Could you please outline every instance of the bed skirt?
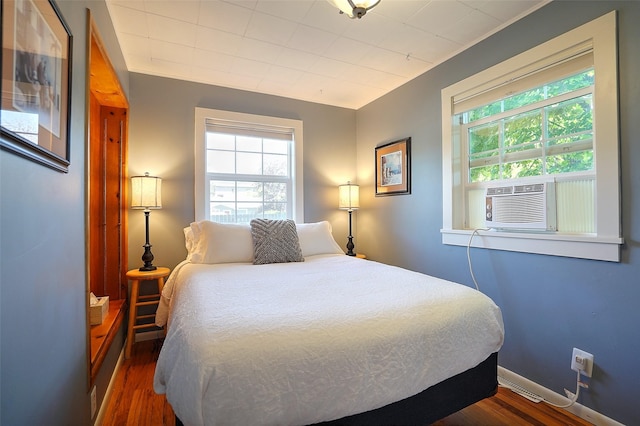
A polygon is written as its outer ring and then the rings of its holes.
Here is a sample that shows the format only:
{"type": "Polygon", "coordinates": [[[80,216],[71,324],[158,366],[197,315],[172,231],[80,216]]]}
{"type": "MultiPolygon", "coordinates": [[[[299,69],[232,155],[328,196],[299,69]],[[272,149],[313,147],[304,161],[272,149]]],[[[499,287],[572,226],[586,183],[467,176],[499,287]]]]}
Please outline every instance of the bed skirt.
{"type": "MultiPolygon", "coordinates": [[[[497,372],[497,365],[498,353],[493,353],[477,366],[432,386],[418,394],[377,409],[331,421],[316,424],[323,426],[346,426],[365,425],[369,426],[406,425],[428,425],[460,410],[481,400],[495,395],[498,389],[497,372]]],[[[176,415],[176,426],[183,426],[183,424],[176,415]]]]}
{"type": "Polygon", "coordinates": [[[498,389],[497,372],[497,353],[493,353],[484,361],[477,366],[432,386],[418,394],[374,410],[319,424],[324,426],[351,425],[415,425],[428,425],[479,401],[496,394],[498,389]]]}

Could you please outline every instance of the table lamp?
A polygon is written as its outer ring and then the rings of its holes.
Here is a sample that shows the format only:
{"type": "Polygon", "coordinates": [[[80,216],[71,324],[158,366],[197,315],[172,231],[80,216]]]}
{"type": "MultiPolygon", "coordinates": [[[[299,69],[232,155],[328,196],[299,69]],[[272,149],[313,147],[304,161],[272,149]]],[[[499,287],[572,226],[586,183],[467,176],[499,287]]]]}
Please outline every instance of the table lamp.
{"type": "Polygon", "coordinates": [[[339,185],[339,209],[347,210],[349,215],[349,231],[347,247],[347,255],[352,256],[356,256],[356,253],[353,251],[354,247],[352,232],[352,211],[359,209],[359,186],[350,183],[350,181],[345,185],[339,185]]]}
{"type": "Polygon", "coordinates": [[[162,179],[158,177],[152,176],[147,172],[144,176],[132,176],[131,181],[132,188],[131,195],[132,193],[131,209],[144,209],[145,216],[146,242],[144,246],[144,253],[142,257],[144,265],[138,269],[141,271],[152,271],[158,268],[152,264],[154,257],[151,251],[151,246],[149,242],[149,217],[151,209],[162,209],[161,194],[161,189],[162,179]]]}

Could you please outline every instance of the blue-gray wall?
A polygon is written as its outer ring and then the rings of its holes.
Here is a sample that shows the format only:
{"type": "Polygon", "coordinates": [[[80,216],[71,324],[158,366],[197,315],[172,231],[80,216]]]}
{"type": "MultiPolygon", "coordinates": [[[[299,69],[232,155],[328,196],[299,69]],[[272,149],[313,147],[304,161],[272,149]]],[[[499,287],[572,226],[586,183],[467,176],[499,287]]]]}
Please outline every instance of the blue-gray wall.
{"type": "MultiPolygon", "coordinates": [[[[85,130],[87,8],[90,8],[124,88],[128,91],[128,75],[103,1],[65,0],[57,3],[74,36],[72,57],[71,164],[68,174],[58,172],[0,150],[0,399],[0,425],[87,425],[90,421],[90,405],[88,379],[85,266],[85,130]]],[[[100,373],[98,394],[99,398],[103,395],[109,375],[100,373]]],[[[102,369],[112,368],[114,361],[109,358],[102,369]]]]}
{"type": "MultiPolygon", "coordinates": [[[[302,120],[304,139],[304,213],[306,222],[328,220],[333,224],[335,236],[342,246],[346,245],[347,225],[347,213],[338,209],[338,185],[355,179],[355,111],[283,98],[164,78],[132,73],[130,77],[131,86],[130,107],[129,158],[130,176],[148,171],[163,178],[163,208],[151,213],[150,238],[155,258],[154,264],[173,267],[186,257],[182,228],[194,221],[194,145],[195,107],[208,108],[302,120]]],[[[142,246],[145,240],[144,217],[140,211],[130,211],[129,216],[129,265],[141,264],[142,246]]]]}
{"type": "Polygon", "coordinates": [[[554,1],[537,11],[357,112],[357,157],[362,209],[357,212],[359,228],[356,245],[372,258],[474,286],[468,269],[465,247],[444,246],[441,242],[442,206],[441,89],[615,9],[619,10],[620,126],[623,234],[626,243],[622,250],[622,262],[615,263],[476,249],[472,249],[474,272],[483,291],[496,301],[505,316],[506,340],[498,361],[501,365],[560,394],[564,388],[575,390],[575,373],[569,368],[572,348],[577,347],[595,355],[595,367],[589,390],[582,392],[579,402],[625,424],[640,424],[638,373],[637,364],[640,352],[640,211],[640,85],[640,1],[554,1]],[[411,195],[375,198],[373,194],[373,151],[376,144],[412,136],[413,191],[411,195]]]}

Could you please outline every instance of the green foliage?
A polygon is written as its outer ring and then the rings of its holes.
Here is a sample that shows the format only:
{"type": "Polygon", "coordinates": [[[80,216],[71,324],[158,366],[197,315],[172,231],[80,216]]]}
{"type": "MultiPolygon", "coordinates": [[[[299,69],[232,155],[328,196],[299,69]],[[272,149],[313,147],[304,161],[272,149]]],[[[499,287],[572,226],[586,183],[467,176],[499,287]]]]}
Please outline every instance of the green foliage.
{"type": "Polygon", "coordinates": [[[592,94],[580,95],[570,99],[555,103],[549,103],[552,98],[594,85],[594,70],[587,71],[532,89],[480,107],[463,114],[468,123],[483,119],[483,123],[467,128],[470,171],[470,182],[477,182],[593,170],[593,119],[592,94]],[[502,113],[500,118],[486,122],[486,118],[502,113]],[[515,109],[526,111],[510,115],[504,113],[515,109]],[[543,106],[534,105],[542,101],[543,106]],[[527,105],[531,105],[530,109],[526,110],[527,105]]]}
{"type": "Polygon", "coordinates": [[[593,170],[593,150],[585,151],[547,157],[547,174],[558,174],[573,171],[572,172],[593,170]]]}
{"type": "Polygon", "coordinates": [[[504,145],[506,150],[509,151],[532,148],[532,142],[539,142],[542,138],[542,116],[539,109],[532,112],[516,116],[503,120],[504,124],[504,145]]]}
{"type": "Polygon", "coordinates": [[[469,138],[470,154],[472,158],[479,158],[498,154],[497,150],[500,148],[500,128],[498,124],[494,123],[490,123],[490,124],[473,128],[469,132],[469,138]]]}
{"type": "Polygon", "coordinates": [[[587,95],[582,97],[556,104],[546,108],[546,112],[548,119],[548,137],[551,138],[579,133],[592,130],[592,121],[593,115],[591,105],[592,95],[587,95]]]}

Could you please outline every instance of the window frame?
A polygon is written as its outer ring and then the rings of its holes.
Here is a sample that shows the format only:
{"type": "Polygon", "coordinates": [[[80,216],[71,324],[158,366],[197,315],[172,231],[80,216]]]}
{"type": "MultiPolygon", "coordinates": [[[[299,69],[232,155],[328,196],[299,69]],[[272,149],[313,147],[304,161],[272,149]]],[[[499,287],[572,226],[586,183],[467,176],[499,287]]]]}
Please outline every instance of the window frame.
{"type": "Polygon", "coordinates": [[[446,88],[442,89],[443,223],[441,231],[443,244],[475,247],[620,262],[621,228],[619,152],[617,53],[617,12],[613,11],[605,15],[446,88]],[[468,98],[481,94],[541,68],[541,64],[548,66],[570,57],[587,46],[592,50],[595,73],[594,104],[594,161],[596,165],[596,232],[592,234],[542,233],[518,231],[489,231],[468,229],[464,228],[466,212],[463,180],[466,174],[459,127],[454,121],[454,99],[468,98]]]}
{"type": "Polygon", "coordinates": [[[278,127],[291,129],[293,135],[291,147],[291,180],[292,186],[290,203],[287,210],[291,209],[291,219],[299,223],[304,223],[304,194],[303,171],[303,124],[301,120],[289,119],[197,107],[195,107],[195,129],[194,158],[195,162],[194,173],[195,221],[210,220],[207,211],[209,204],[208,182],[209,182],[206,166],[206,123],[208,119],[213,120],[278,127]]]}

